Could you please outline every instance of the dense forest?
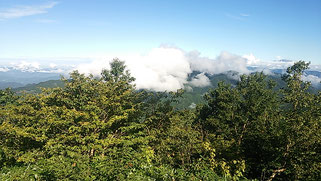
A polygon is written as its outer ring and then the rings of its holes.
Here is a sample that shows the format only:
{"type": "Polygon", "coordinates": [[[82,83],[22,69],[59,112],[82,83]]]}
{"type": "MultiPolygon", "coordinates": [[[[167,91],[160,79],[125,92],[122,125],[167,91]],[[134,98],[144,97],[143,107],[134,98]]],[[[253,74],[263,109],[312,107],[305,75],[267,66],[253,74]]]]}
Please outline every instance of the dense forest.
{"type": "Polygon", "coordinates": [[[10,89],[0,90],[0,180],[321,180],[321,92],[315,93],[308,91],[311,84],[300,79],[309,64],[301,60],[287,69],[287,73],[282,76],[284,86],[280,87],[265,75],[259,72],[241,76],[240,81],[234,86],[223,82],[219,83],[217,88],[209,90],[204,97],[204,104],[200,104],[192,109],[178,109],[174,105],[180,104],[182,89],[175,92],[157,92],[135,89],[134,80],[123,62],[116,59],[111,62],[111,70],[102,70],[101,77],[87,76],[76,71],[72,72],[69,79],[63,79],[64,87],[42,89],[41,93],[16,94],[10,89]]]}

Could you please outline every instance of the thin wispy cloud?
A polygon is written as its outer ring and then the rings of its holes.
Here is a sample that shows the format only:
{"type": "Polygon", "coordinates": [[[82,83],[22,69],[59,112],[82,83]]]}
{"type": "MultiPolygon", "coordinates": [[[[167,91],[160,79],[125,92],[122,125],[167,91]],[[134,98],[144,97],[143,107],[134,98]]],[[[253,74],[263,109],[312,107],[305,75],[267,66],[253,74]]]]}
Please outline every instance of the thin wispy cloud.
{"type": "Polygon", "coordinates": [[[231,13],[226,13],[225,16],[232,19],[237,20],[243,21],[244,20],[250,16],[249,14],[241,13],[237,15],[229,14],[231,13]]]}
{"type": "Polygon", "coordinates": [[[22,6],[22,5],[11,8],[0,10],[0,20],[11,19],[34,15],[47,13],[49,8],[50,9],[52,8],[59,3],[56,2],[50,2],[45,4],[39,5],[31,5],[25,6],[27,5],[22,6]]]}

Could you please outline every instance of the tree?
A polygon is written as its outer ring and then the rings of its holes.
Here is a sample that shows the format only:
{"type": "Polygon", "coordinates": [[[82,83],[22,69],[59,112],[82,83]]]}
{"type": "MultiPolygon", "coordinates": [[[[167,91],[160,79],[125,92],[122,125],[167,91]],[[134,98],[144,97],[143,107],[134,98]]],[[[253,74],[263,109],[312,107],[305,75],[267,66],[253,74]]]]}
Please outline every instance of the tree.
{"type": "Polygon", "coordinates": [[[18,97],[15,94],[10,88],[8,88],[4,90],[0,90],[0,106],[6,106],[4,105],[8,104],[12,103],[16,101],[18,97]]]}
{"type": "Polygon", "coordinates": [[[205,96],[206,104],[197,106],[196,109],[175,109],[174,105],[178,104],[182,94],[182,89],[175,92],[155,92],[135,89],[134,81],[124,63],[118,59],[111,61],[111,69],[102,71],[101,77],[87,76],[76,71],[72,72],[69,79],[63,79],[65,86],[61,88],[44,89],[38,94],[25,94],[18,96],[10,90],[0,90],[0,180],[178,180],[238,180],[242,179],[279,180],[321,180],[321,128],[321,91],[317,94],[309,93],[309,82],[305,82],[300,79],[309,64],[301,61],[288,68],[287,73],[283,77],[285,87],[281,90],[275,89],[275,83],[262,73],[253,73],[249,75],[242,75],[237,85],[233,86],[220,82],[217,88],[208,92],[205,96]]]}
{"type": "Polygon", "coordinates": [[[28,95],[18,100],[17,105],[6,105],[0,115],[2,122],[0,126],[0,142],[2,146],[3,154],[6,159],[4,164],[8,167],[13,166],[24,169],[32,167],[33,173],[19,179],[38,177],[44,179],[87,179],[91,180],[98,179],[115,179],[122,180],[126,178],[130,172],[139,169],[148,163],[148,157],[153,156],[147,144],[147,140],[142,134],[144,127],[137,114],[140,104],[137,103],[138,95],[131,83],[134,80],[126,70],[123,62],[116,59],[111,64],[111,70],[104,70],[101,78],[95,78],[91,75],[86,76],[76,71],[70,74],[70,79],[65,79],[65,87],[45,90],[42,94],[28,95]]]}
{"type": "Polygon", "coordinates": [[[310,63],[307,63],[303,61],[299,61],[287,69],[287,73],[283,77],[283,79],[286,83],[286,87],[282,89],[283,97],[282,99],[284,107],[282,112],[283,116],[282,122],[283,126],[283,135],[284,139],[283,154],[283,163],[279,169],[282,169],[284,173],[279,176],[282,177],[293,180],[298,180],[302,179],[307,180],[321,180],[321,159],[320,155],[321,141],[320,139],[321,135],[321,117],[320,110],[321,106],[320,101],[320,92],[317,94],[312,94],[307,91],[311,83],[302,81],[301,77],[306,69],[308,69],[310,63]]]}
{"type": "Polygon", "coordinates": [[[255,73],[248,75],[243,75],[236,87],[232,87],[223,83],[219,83],[218,88],[209,92],[205,97],[207,104],[200,109],[200,122],[205,136],[217,151],[217,158],[225,161],[231,165],[235,162],[240,162],[244,159],[246,166],[245,176],[249,178],[259,178],[269,172],[277,158],[277,151],[280,146],[278,139],[278,121],[280,116],[279,103],[277,94],[274,90],[275,82],[268,80],[266,76],[262,73],[255,73]]]}
{"type": "Polygon", "coordinates": [[[110,70],[104,69],[103,69],[101,74],[104,81],[119,82],[123,81],[129,84],[136,80],[135,79],[135,78],[131,76],[128,70],[126,70],[126,67],[124,62],[119,60],[120,59],[116,58],[110,63],[111,68],[110,70]]]}

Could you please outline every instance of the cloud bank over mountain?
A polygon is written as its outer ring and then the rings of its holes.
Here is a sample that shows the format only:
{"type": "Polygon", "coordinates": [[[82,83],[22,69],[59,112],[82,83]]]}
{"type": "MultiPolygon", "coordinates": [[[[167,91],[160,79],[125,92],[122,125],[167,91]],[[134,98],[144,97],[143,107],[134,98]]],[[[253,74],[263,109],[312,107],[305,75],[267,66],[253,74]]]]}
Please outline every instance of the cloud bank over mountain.
{"type": "Polygon", "coordinates": [[[40,64],[37,62],[30,62],[22,61],[18,63],[12,63],[13,67],[18,70],[24,71],[28,71],[32,72],[40,70],[40,64]]]}
{"type": "Polygon", "coordinates": [[[311,82],[312,85],[317,86],[321,86],[321,78],[313,75],[303,75],[302,78],[303,81],[307,81],[311,82]]]}
{"type": "Polygon", "coordinates": [[[209,73],[212,74],[217,74],[222,73],[228,71],[235,71],[246,74],[250,72],[247,68],[247,60],[244,58],[240,56],[232,54],[228,52],[222,52],[219,56],[214,59],[209,58],[200,56],[200,53],[196,51],[186,53],[186,57],[191,66],[192,70],[209,73]]]}
{"type": "MultiPolygon", "coordinates": [[[[162,46],[158,48],[153,49],[147,53],[142,55],[122,55],[117,57],[124,62],[134,78],[136,78],[135,84],[138,89],[146,89],[158,91],[174,91],[188,86],[201,87],[210,86],[210,81],[207,75],[225,73],[232,79],[238,80],[240,74],[248,74],[254,71],[262,71],[266,74],[273,75],[276,69],[280,73],[284,72],[287,67],[293,65],[294,61],[284,60],[277,60],[269,62],[264,62],[257,58],[252,54],[240,56],[227,52],[221,52],[217,57],[213,58],[202,56],[200,52],[196,51],[187,52],[179,48],[162,46]],[[188,79],[190,74],[195,71],[200,73],[188,79]]],[[[66,59],[62,59],[55,61],[51,60],[45,65],[37,63],[41,61],[29,61],[25,60],[10,63],[10,68],[5,66],[0,68],[0,72],[15,70],[19,70],[23,72],[41,72],[65,74],[73,70],[78,70],[80,73],[98,75],[99,77],[102,69],[109,69],[109,63],[115,57],[109,56],[104,56],[100,58],[90,58],[90,57],[75,59],[76,58],[66,59]]],[[[311,75],[304,75],[303,80],[309,81],[313,84],[317,84],[321,81],[321,76],[311,75]]],[[[312,64],[312,68],[321,72],[321,67],[312,64]]]]}
{"type": "Polygon", "coordinates": [[[189,83],[193,86],[196,87],[202,87],[209,86],[211,84],[210,79],[206,76],[204,72],[202,73],[201,73],[197,75],[193,78],[192,79],[189,83]]]}
{"type": "MultiPolygon", "coordinates": [[[[136,79],[136,85],[138,89],[149,89],[159,91],[174,91],[181,88],[184,88],[184,84],[190,83],[195,86],[205,86],[209,85],[209,80],[204,73],[217,74],[232,70],[242,73],[247,73],[251,72],[247,68],[247,60],[243,57],[226,52],[222,52],[219,56],[214,59],[211,59],[207,57],[202,57],[199,52],[195,51],[191,52],[185,52],[179,48],[167,47],[161,47],[159,48],[155,48],[145,55],[130,56],[124,57],[118,57],[122,60],[124,60],[131,73],[136,79]],[[189,74],[194,71],[204,72],[198,75],[188,83],[187,79],[189,74]]],[[[76,69],[82,73],[98,75],[102,68],[109,68],[108,62],[105,60],[96,60],[89,63],[79,65],[76,69]]]]}

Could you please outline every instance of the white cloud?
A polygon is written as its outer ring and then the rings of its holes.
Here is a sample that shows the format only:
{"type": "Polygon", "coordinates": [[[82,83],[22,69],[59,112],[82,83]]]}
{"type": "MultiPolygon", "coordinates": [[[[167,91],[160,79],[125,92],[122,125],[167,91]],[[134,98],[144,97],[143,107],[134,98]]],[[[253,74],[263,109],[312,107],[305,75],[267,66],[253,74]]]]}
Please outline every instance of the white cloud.
{"type": "Polygon", "coordinates": [[[12,63],[13,68],[16,70],[24,71],[28,72],[32,72],[39,71],[40,69],[40,64],[37,62],[30,62],[22,61],[18,63],[12,63]]]}
{"type": "Polygon", "coordinates": [[[283,59],[282,56],[276,56],[276,60],[280,60],[283,59]]]}
{"type": "Polygon", "coordinates": [[[225,13],[225,16],[232,19],[237,20],[243,21],[250,17],[250,14],[242,13],[235,15],[236,14],[225,13]]]}
{"type": "Polygon", "coordinates": [[[188,92],[193,92],[193,88],[190,86],[186,85],[184,88],[185,91],[188,92]]]}
{"type": "Polygon", "coordinates": [[[319,71],[321,72],[321,65],[310,65],[310,69],[312,70],[319,71]]]}
{"type": "MultiPolygon", "coordinates": [[[[223,73],[232,79],[239,80],[241,74],[247,74],[251,72],[246,66],[253,65],[251,71],[262,71],[266,74],[272,74],[271,69],[283,69],[291,66],[293,62],[284,60],[280,61],[264,62],[259,60],[252,54],[241,56],[232,54],[227,52],[223,52],[215,58],[204,57],[197,51],[187,52],[176,47],[171,46],[163,47],[165,46],[153,49],[149,52],[143,55],[123,55],[117,57],[124,61],[132,76],[136,78],[135,84],[138,89],[148,89],[158,91],[174,91],[178,89],[183,88],[188,91],[193,91],[190,86],[196,86],[201,87],[210,85],[210,81],[206,74],[218,74],[223,73]],[[189,74],[194,71],[201,72],[189,81],[187,81],[189,74]]],[[[103,68],[109,69],[109,62],[116,56],[101,56],[90,57],[50,58],[48,59],[44,58],[0,59],[3,62],[11,62],[11,65],[5,66],[12,70],[17,70],[33,72],[44,72],[67,73],[71,70],[79,70],[79,72],[99,76],[103,68]],[[48,63],[43,63],[44,59],[48,63]],[[41,66],[38,62],[42,62],[41,66]]],[[[306,76],[304,79],[313,83],[317,84],[320,78],[313,76],[306,76]]],[[[317,65],[313,65],[313,70],[318,70],[321,68],[317,65]]],[[[6,71],[6,68],[0,68],[0,71],[6,71]]]]}
{"type": "Polygon", "coordinates": [[[321,78],[313,75],[304,75],[306,76],[302,76],[302,80],[304,81],[308,81],[311,82],[312,85],[317,86],[321,86],[321,85],[320,81],[321,83],[321,78]]]}
{"type": "Polygon", "coordinates": [[[39,14],[47,13],[47,10],[54,7],[57,3],[58,2],[52,2],[45,4],[41,5],[25,6],[17,6],[13,8],[5,9],[0,11],[0,19],[10,19],[17,18],[39,14]]]}
{"type": "Polygon", "coordinates": [[[247,65],[258,65],[256,64],[260,63],[260,59],[256,58],[252,53],[248,55],[245,55],[241,56],[247,60],[247,65]]]}
{"type": "Polygon", "coordinates": [[[103,68],[104,69],[109,69],[109,62],[112,60],[109,58],[107,59],[98,59],[88,63],[83,63],[78,65],[73,69],[75,70],[77,70],[81,73],[88,74],[86,75],[92,74],[96,76],[99,76],[103,68]]]}
{"type": "MultiPolygon", "coordinates": [[[[135,84],[138,89],[149,89],[157,91],[174,91],[178,89],[183,88],[188,76],[188,74],[192,72],[189,63],[184,55],[184,52],[178,49],[174,48],[157,48],[152,50],[152,51],[145,55],[134,55],[117,57],[125,61],[126,65],[130,71],[132,76],[136,78],[135,84]]],[[[80,64],[78,67],[74,68],[80,71],[78,72],[89,74],[99,75],[102,68],[109,68],[109,62],[101,59],[102,60],[96,60],[90,63],[84,64],[80,64]]],[[[112,60],[110,57],[109,61],[112,60]]]]}
{"type": "Polygon", "coordinates": [[[0,67],[0,72],[5,72],[9,71],[9,69],[5,67],[0,67]]]}
{"type": "MultiPolygon", "coordinates": [[[[117,57],[126,62],[125,63],[133,76],[136,78],[135,84],[138,89],[148,89],[158,91],[174,91],[181,88],[184,88],[184,84],[188,83],[187,80],[189,74],[193,71],[198,71],[213,74],[221,73],[232,70],[242,73],[249,73],[249,71],[246,67],[246,60],[240,56],[234,55],[227,52],[222,52],[219,56],[214,59],[212,59],[205,57],[201,57],[199,52],[196,51],[187,53],[178,48],[172,47],[161,47],[159,48],[155,48],[145,55],[128,55],[117,57]]],[[[109,68],[109,62],[113,58],[106,58],[102,59],[97,59],[89,63],[81,64],[75,68],[82,73],[100,75],[102,68],[109,68]]],[[[194,84],[194,86],[205,86],[209,85],[209,79],[203,74],[198,74],[190,83],[194,84]]]]}
{"type": "Polygon", "coordinates": [[[230,79],[239,81],[240,79],[240,74],[237,72],[225,72],[224,74],[230,79]]]}
{"type": "Polygon", "coordinates": [[[228,71],[235,71],[246,74],[250,72],[247,68],[247,63],[246,59],[240,56],[231,54],[227,52],[222,52],[219,56],[214,59],[211,59],[207,57],[200,57],[200,53],[196,51],[195,51],[188,53],[187,56],[191,65],[192,70],[200,71],[201,72],[205,72],[213,74],[217,74],[222,73],[228,71]]]}
{"type": "Polygon", "coordinates": [[[50,63],[49,65],[50,69],[51,67],[52,69],[57,67],[57,64],[53,63],[50,63]]]}
{"type": "Polygon", "coordinates": [[[174,91],[178,89],[183,88],[189,73],[193,72],[192,71],[189,62],[185,56],[183,51],[175,48],[155,48],[151,52],[144,56],[139,56],[134,58],[128,57],[128,62],[126,59],[126,62],[133,76],[136,77],[136,82],[137,88],[141,88],[150,89],[158,91],[168,90],[169,91],[174,91]]]}
{"type": "Polygon", "coordinates": [[[205,87],[210,85],[211,83],[209,79],[205,74],[204,72],[202,73],[201,73],[195,76],[189,83],[195,87],[205,87]]]}

